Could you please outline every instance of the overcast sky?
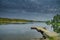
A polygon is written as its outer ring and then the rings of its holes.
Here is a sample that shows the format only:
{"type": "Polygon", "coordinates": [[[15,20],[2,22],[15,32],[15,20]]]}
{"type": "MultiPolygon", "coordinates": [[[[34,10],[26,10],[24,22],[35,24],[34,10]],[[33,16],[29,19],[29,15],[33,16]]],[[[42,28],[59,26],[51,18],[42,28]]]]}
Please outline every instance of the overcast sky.
{"type": "Polygon", "coordinates": [[[0,0],[0,17],[14,18],[26,19],[35,20],[48,20],[52,19],[53,16],[57,14],[60,14],[60,0],[0,0]]]}

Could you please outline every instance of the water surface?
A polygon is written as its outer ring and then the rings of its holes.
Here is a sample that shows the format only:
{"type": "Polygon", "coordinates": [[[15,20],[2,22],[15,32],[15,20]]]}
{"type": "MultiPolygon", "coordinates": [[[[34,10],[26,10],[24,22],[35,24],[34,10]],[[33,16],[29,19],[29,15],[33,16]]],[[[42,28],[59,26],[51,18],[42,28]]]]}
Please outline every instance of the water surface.
{"type": "Polygon", "coordinates": [[[49,31],[53,31],[52,30],[50,26],[45,24],[46,23],[32,23],[28,24],[12,24],[4,25],[0,25],[0,39],[3,40],[31,40],[33,38],[41,38],[42,36],[40,33],[35,30],[34,30],[29,29],[33,26],[40,26],[38,27],[42,26],[40,27],[46,27],[49,31]]]}

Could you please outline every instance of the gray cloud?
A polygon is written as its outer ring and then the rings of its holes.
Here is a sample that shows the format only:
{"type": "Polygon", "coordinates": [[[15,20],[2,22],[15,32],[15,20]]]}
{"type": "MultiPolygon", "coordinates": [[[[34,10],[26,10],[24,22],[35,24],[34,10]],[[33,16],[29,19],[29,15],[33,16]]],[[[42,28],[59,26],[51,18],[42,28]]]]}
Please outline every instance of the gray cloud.
{"type": "Polygon", "coordinates": [[[0,6],[2,6],[0,8],[5,9],[3,8],[11,9],[15,9],[24,10],[28,12],[34,12],[47,13],[56,13],[56,12],[60,13],[59,9],[60,11],[60,5],[59,7],[60,1],[58,0],[1,0],[0,6]]]}

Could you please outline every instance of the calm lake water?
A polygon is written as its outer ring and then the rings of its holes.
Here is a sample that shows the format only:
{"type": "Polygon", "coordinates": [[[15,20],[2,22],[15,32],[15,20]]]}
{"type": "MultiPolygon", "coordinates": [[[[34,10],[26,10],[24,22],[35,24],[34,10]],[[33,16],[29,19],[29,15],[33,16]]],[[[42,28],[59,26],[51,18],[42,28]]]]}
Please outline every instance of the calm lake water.
{"type": "Polygon", "coordinates": [[[31,40],[33,38],[41,38],[42,36],[40,33],[35,30],[34,30],[29,29],[33,26],[38,26],[45,27],[50,31],[54,30],[50,28],[52,27],[44,23],[31,23],[29,24],[12,24],[4,25],[0,25],[0,40],[31,40]]]}

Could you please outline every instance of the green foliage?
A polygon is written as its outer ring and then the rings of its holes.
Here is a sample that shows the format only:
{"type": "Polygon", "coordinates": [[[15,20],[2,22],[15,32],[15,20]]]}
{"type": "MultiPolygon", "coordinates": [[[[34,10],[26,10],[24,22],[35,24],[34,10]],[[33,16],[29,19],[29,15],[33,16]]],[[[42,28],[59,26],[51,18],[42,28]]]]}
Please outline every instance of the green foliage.
{"type": "Polygon", "coordinates": [[[52,23],[49,21],[47,21],[46,24],[49,25],[52,23]]]}
{"type": "Polygon", "coordinates": [[[57,14],[57,15],[53,17],[52,24],[53,27],[55,32],[60,33],[60,15],[57,14]]]}
{"type": "Polygon", "coordinates": [[[47,20],[47,24],[51,24],[54,29],[55,32],[60,33],[60,15],[56,14],[58,15],[55,15],[51,21],[52,22],[48,21],[47,20]]]}
{"type": "Polygon", "coordinates": [[[53,37],[49,37],[49,40],[54,40],[54,38],[53,37]]]}

